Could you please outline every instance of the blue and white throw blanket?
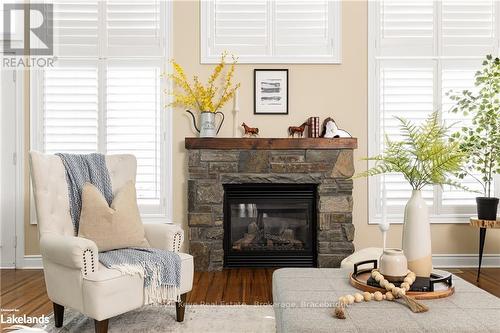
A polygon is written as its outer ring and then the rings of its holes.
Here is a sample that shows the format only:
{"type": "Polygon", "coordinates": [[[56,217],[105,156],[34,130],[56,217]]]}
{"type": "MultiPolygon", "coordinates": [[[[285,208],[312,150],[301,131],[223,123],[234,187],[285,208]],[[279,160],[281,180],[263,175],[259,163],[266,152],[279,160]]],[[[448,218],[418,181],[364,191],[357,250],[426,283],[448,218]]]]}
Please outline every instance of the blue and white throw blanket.
{"type": "MultiPolygon", "coordinates": [[[[125,274],[133,275],[138,274],[144,279],[144,304],[163,304],[173,301],[180,301],[179,293],[181,260],[177,253],[165,250],[149,248],[126,248],[102,252],[98,256],[99,260],[106,268],[118,270],[125,274]]],[[[86,155],[66,154],[57,154],[61,159],[65,167],[68,186],[70,212],[76,235],[78,231],[81,208],[81,194],[84,184],[88,182],[96,186],[110,205],[113,198],[111,182],[104,155],[95,153],[86,155]]]]}
{"type": "Polygon", "coordinates": [[[68,188],[70,212],[75,232],[75,236],[78,232],[82,202],[81,197],[83,186],[86,182],[90,183],[97,187],[104,197],[109,205],[111,205],[113,198],[111,182],[107,168],[104,155],[95,153],[86,155],[72,154],[65,154],[59,153],[55,155],[60,157],[65,168],[66,172],[66,177],[68,188]]]}

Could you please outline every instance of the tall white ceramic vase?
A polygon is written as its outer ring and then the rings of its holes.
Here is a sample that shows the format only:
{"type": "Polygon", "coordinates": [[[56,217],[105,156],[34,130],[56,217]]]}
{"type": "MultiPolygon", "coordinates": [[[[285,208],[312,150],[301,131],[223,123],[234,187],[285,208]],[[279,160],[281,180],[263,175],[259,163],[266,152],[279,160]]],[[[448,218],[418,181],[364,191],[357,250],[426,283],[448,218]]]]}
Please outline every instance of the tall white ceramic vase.
{"type": "Polygon", "coordinates": [[[430,226],[428,208],[423,198],[420,190],[413,190],[412,195],[405,208],[402,245],[404,253],[408,261],[408,269],[412,271],[419,277],[429,277],[432,270],[432,261],[431,238],[430,226]]]}

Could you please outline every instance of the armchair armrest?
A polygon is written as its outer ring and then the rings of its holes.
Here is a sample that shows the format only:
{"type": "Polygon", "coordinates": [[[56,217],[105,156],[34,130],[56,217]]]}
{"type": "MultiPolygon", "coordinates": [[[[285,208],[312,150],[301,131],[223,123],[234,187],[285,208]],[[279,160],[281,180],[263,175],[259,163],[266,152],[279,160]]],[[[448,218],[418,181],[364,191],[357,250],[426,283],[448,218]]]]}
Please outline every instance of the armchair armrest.
{"type": "Polygon", "coordinates": [[[163,249],[175,252],[179,252],[181,248],[184,238],[184,232],[180,226],[173,224],[144,224],[145,235],[150,245],[154,248],[163,249]]]}
{"type": "Polygon", "coordinates": [[[41,235],[40,244],[42,257],[47,260],[67,267],[81,270],[84,275],[97,271],[98,265],[98,249],[95,243],[88,239],[79,237],[67,236],[51,233],[46,233],[41,235]]]}

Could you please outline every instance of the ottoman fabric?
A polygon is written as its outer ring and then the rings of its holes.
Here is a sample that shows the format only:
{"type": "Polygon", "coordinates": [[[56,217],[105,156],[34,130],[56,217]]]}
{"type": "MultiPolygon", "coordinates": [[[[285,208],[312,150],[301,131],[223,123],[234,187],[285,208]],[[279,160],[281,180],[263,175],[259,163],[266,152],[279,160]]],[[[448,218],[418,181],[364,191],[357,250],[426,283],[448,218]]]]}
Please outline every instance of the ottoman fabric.
{"type": "Polygon", "coordinates": [[[441,299],[420,301],[429,306],[430,310],[425,313],[414,313],[401,301],[390,302],[386,301],[378,302],[374,301],[355,304],[347,308],[346,313],[347,319],[343,320],[332,317],[332,311],[338,298],[346,294],[353,294],[360,291],[350,285],[348,279],[349,269],[321,268],[283,268],[275,271],[273,275],[273,298],[276,320],[277,332],[369,332],[437,332],[441,333],[478,332],[498,332],[500,327],[500,299],[454,275],[455,294],[447,298],[441,299]]]}

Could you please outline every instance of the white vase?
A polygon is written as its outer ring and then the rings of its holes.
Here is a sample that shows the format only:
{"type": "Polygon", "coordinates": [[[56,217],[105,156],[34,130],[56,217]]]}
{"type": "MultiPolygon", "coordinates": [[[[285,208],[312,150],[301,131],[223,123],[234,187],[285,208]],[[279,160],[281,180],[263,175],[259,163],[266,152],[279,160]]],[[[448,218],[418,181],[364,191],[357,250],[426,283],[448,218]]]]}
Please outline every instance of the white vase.
{"type": "Polygon", "coordinates": [[[431,237],[428,208],[421,194],[421,190],[413,190],[412,195],[405,207],[402,246],[405,255],[408,261],[408,269],[412,271],[419,277],[429,277],[432,270],[432,260],[431,237]]]}
{"type": "Polygon", "coordinates": [[[407,259],[401,249],[389,248],[384,250],[379,260],[379,271],[387,280],[391,281],[403,281],[404,277],[407,275],[408,271],[407,259]]]}

